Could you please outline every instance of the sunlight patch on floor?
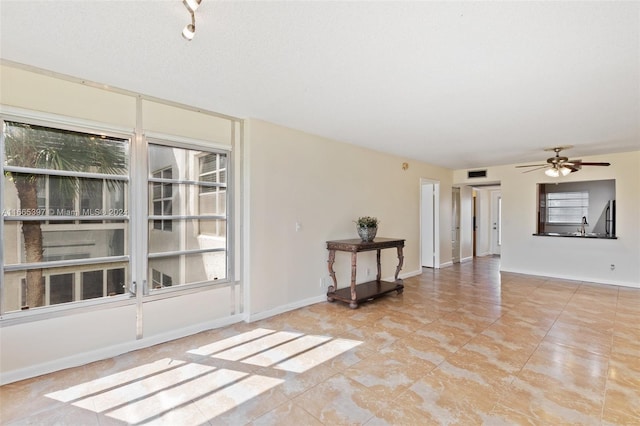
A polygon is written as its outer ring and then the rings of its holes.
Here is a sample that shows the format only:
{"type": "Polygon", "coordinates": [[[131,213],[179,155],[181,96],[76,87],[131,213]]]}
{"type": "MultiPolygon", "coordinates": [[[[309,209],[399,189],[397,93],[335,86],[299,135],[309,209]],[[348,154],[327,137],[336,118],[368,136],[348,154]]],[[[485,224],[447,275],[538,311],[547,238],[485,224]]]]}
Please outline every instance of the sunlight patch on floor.
{"type": "Polygon", "coordinates": [[[184,418],[195,415],[192,403],[200,404],[208,416],[218,416],[283,383],[283,379],[247,372],[246,368],[233,369],[233,362],[297,373],[302,373],[356,347],[363,342],[358,341],[292,332],[277,331],[259,328],[187,351],[191,355],[205,356],[200,362],[164,358],[47,394],[49,398],[132,424],[138,424],[169,417],[184,418]],[[216,359],[224,361],[224,368],[213,365],[216,359]]]}

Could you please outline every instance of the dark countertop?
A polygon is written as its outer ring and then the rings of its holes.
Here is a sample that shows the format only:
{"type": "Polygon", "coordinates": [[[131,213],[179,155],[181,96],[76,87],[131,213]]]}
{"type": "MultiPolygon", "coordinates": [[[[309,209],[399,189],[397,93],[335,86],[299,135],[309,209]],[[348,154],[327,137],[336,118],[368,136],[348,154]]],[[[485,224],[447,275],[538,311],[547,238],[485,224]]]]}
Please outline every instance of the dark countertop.
{"type": "Polygon", "coordinates": [[[544,232],[542,233],[537,233],[532,235],[537,236],[560,237],[582,238],[599,239],[617,239],[617,236],[613,235],[609,235],[602,233],[588,233],[582,234],[578,232],[544,232]]]}

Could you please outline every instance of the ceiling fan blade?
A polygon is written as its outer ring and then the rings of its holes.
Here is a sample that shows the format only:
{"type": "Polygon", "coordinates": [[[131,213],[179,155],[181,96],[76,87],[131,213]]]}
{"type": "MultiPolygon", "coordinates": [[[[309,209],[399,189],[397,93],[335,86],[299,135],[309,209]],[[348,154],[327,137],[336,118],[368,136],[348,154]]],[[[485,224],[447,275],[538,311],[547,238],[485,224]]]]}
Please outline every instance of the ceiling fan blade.
{"type": "Polygon", "coordinates": [[[546,168],[547,168],[548,165],[538,165],[540,166],[534,169],[530,169],[523,172],[523,173],[527,173],[539,170],[546,168]]]}
{"type": "Polygon", "coordinates": [[[608,162],[584,162],[580,159],[575,159],[577,160],[570,160],[565,163],[566,164],[584,165],[597,166],[608,166],[611,164],[608,162]]]}
{"type": "Polygon", "coordinates": [[[585,166],[610,166],[610,163],[608,162],[577,162],[574,164],[579,164],[585,166]]]}
{"type": "Polygon", "coordinates": [[[563,175],[566,175],[568,170],[572,173],[581,170],[583,166],[610,166],[610,162],[584,162],[580,159],[571,160],[567,157],[558,155],[564,149],[572,148],[572,146],[565,146],[563,147],[546,148],[545,151],[551,151],[555,152],[555,156],[547,159],[547,164],[535,164],[514,166],[517,168],[531,168],[523,173],[527,173],[549,167],[553,168],[558,172],[562,172],[563,175]]]}

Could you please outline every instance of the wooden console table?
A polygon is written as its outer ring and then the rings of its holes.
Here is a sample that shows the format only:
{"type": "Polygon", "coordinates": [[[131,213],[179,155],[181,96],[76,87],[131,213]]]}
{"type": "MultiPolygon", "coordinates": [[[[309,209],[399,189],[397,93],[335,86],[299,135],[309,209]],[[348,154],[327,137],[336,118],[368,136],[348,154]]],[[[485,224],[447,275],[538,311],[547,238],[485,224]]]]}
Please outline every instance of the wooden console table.
{"type": "Polygon", "coordinates": [[[349,303],[350,307],[354,309],[358,307],[358,303],[373,299],[391,292],[396,291],[400,295],[403,291],[404,286],[398,276],[403,264],[403,255],[404,239],[376,238],[370,242],[364,242],[360,239],[355,239],[327,241],[327,249],[329,250],[328,269],[334,285],[328,287],[327,300],[331,302],[338,300],[349,303]],[[356,285],[356,274],[357,252],[377,250],[377,273],[376,280],[356,285]],[[351,279],[350,286],[338,290],[336,275],[333,269],[336,251],[351,252],[351,279]],[[394,282],[381,281],[381,249],[396,248],[399,262],[396,268],[394,282]]]}

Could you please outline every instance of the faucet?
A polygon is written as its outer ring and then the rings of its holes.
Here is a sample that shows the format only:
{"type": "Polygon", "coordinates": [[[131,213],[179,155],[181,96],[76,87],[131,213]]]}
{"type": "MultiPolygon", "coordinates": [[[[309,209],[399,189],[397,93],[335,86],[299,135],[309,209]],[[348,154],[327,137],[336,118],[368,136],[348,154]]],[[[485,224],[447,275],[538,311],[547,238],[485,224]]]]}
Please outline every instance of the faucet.
{"type": "Polygon", "coordinates": [[[587,219],[586,216],[583,216],[582,219],[581,227],[580,231],[581,235],[585,235],[585,226],[588,225],[587,219]]]}

